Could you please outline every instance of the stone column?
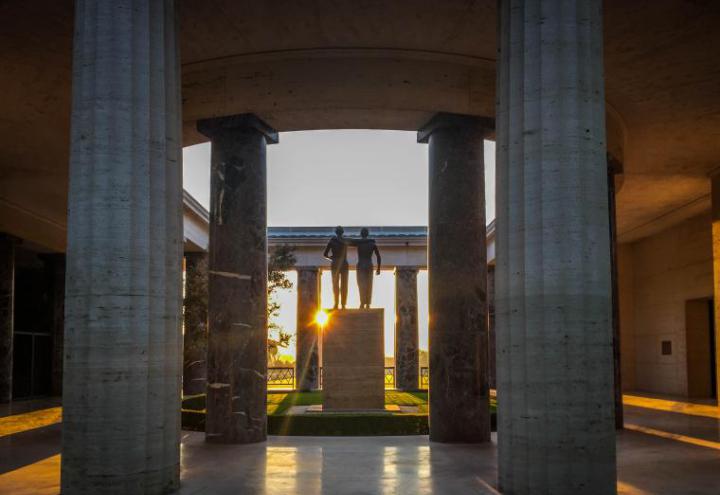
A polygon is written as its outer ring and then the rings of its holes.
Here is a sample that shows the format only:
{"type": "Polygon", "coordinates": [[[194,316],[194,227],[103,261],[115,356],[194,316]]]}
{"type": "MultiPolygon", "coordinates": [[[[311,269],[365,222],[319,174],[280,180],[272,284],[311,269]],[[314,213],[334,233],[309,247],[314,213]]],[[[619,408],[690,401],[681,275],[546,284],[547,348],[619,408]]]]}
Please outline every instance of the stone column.
{"type": "Polygon", "coordinates": [[[496,276],[499,484],[501,492],[511,494],[616,494],[616,476],[611,317],[611,274],[605,134],[601,1],[569,2],[558,0],[508,0],[499,3],[497,142],[497,255],[496,276]]]}
{"type": "Polygon", "coordinates": [[[181,352],[182,158],[180,147],[180,102],[176,10],[173,0],[149,2],[76,0],[75,7],[71,152],[69,177],[65,327],[65,355],[63,392],[62,491],[64,495],[93,493],[162,494],[179,487],[179,464],[181,352]]]}
{"type": "Polygon", "coordinates": [[[203,252],[187,252],[185,256],[185,284],[184,317],[183,380],[183,395],[187,396],[204,393],[206,389],[207,365],[207,348],[208,336],[207,327],[208,305],[208,265],[207,254],[203,252]]]}
{"type": "Polygon", "coordinates": [[[496,352],[495,312],[495,265],[488,265],[487,289],[488,299],[488,316],[487,320],[488,330],[488,378],[489,386],[492,390],[497,388],[497,375],[496,352]]]}
{"type": "Polygon", "coordinates": [[[209,290],[208,321],[209,327],[206,441],[221,443],[248,443],[266,440],[267,344],[267,318],[266,143],[277,143],[277,133],[253,114],[239,115],[198,121],[198,130],[212,141],[211,166],[211,197],[209,251],[209,290]]]}
{"type": "Polygon", "coordinates": [[[711,177],[712,215],[712,234],[713,256],[714,284],[714,306],[715,354],[716,358],[715,362],[716,368],[712,371],[715,375],[715,382],[717,387],[716,396],[720,404],[720,171],[716,171],[711,177]]]}
{"type": "Polygon", "coordinates": [[[315,322],[315,316],[320,307],[320,271],[318,267],[297,267],[297,333],[296,362],[296,386],[301,392],[319,389],[319,340],[318,326],[315,322]]]}
{"type": "Polygon", "coordinates": [[[5,234],[0,234],[0,403],[9,403],[12,399],[13,355],[14,309],[15,255],[15,239],[5,234]]]}
{"type": "Polygon", "coordinates": [[[419,390],[419,353],[417,277],[418,267],[404,267],[396,267],[395,274],[395,310],[396,314],[395,323],[395,385],[398,390],[419,390]]]}
{"type": "Polygon", "coordinates": [[[483,140],[486,130],[492,126],[492,120],[454,114],[437,114],[418,134],[418,142],[429,142],[429,225],[428,248],[429,304],[429,376],[430,440],[442,442],[484,442],[490,440],[490,418],[487,367],[486,286],[487,280],[483,140]]]}
{"type": "Polygon", "coordinates": [[[607,168],[609,224],[611,271],[611,324],[613,340],[614,391],[614,405],[615,425],[616,429],[624,429],[624,415],[622,391],[621,360],[621,347],[618,274],[617,249],[617,225],[615,201],[616,195],[615,176],[622,168],[621,163],[608,157],[607,168]]]}
{"type": "Polygon", "coordinates": [[[42,255],[45,266],[45,273],[49,296],[49,325],[51,329],[52,339],[51,389],[54,396],[62,396],[62,390],[64,351],[64,321],[66,256],[62,253],[42,255]]]}

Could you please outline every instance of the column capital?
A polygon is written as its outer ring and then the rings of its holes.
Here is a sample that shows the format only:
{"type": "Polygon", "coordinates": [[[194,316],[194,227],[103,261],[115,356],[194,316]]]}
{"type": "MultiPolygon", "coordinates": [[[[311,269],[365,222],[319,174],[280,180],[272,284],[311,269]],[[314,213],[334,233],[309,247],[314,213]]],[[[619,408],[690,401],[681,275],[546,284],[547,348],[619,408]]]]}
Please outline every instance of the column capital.
{"type": "Polygon", "coordinates": [[[256,115],[251,113],[240,114],[206,119],[197,121],[197,128],[198,132],[211,139],[223,135],[250,130],[255,131],[264,136],[267,144],[277,144],[279,141],[278,132],[256,115]]]}
{"type": "Polygon", "coordinates": [[[11,234],[4,232],[0,232],[0,240],[11,242],[14,244],[22,244],[22,239],[11,234]]]}
{"type": "Polygon", "coordinates": [[[608,172],[613,175],[618,174],[622,174],[624,170],[624,166],[622,162],[610,153],[606,153],[606,157],[608,172]]]}
{"type": "Polygon", "coordinates": [[[395,272],[400,272],[404,271],[409,272],[416,272],[416,273],[420,270],[420,266],[410,265],[397,265],[399,266],[395,266],[395,272]]]}
{"type": "Polygon", "coordinates": [[[294,269],[299,272],[303,271],[308,272],[316,272],[320,271],[320,267],[318,266],[295,266],[294,269]]]}
{"type": "Polygon", "coordinates": [[[208,253],[204,251],[184,251],[183,256],[187,259],[202,259],[207,257],[208,253]]]}
{"type": "Polygon", "coordinates": [[[438,112],[427,123],[418,130],[417,135],[417,143],[428,143],[431,135],[436,131],[440,129],[451,128],[477,128],[485,130],[487,135],[495,131],[495,120],[492,118],[472,115],[442,112],[438,112]]]}
{"type": "Polygon", "coordinates": [[[720,176],[720,165],[711,170],[707,175],[710,179],[714,179],[720,176]]]}

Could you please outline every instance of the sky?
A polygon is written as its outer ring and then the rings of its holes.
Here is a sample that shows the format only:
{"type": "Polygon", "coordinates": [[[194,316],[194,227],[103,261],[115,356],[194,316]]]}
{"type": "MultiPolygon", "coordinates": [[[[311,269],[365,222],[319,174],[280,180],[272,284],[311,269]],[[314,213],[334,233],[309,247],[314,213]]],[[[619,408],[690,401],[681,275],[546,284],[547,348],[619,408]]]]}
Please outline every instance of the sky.
{"type": "MultiPolygon", "coordinates": [[[[428,145],[416,143],[416,132],[364,130],[323,130],[280,133],[280,144],[267,146],[268,181],[268,226],[332,226],[336,225],[375,226],[426,226],[428,219],[428,145]]],[[[210,144],[205,143],[183,148],[184,188],[208,209],[210,190],[209,180],[210,144]]],[[[385,308],[385,355],[392,356],[394,347],[394,280],[392,272],[382,272],[374,281],[373,306],[385,308]]],[[[495,151],[493,142],[485,141],[486,214],[488,223],[494,218],[495,151]]],[[[276,294],[282,308],[277,321],[290,334],[295,334],[296,292],[292,289],[276,294]]],[[[421,271],[418,277],[420,348],[427,350],[427,271],[421,271]]],[[[332,294],[329,273],[323,272],[321,295],[323,307],[331,306],[332,294]]],[[[351,308],[359,303],[354,274],[351,270],[348,301],[351,308]]],[[[280,354],[295,355],[295,340],[284,350],[280,354]]],[[[295,280],[295,273],[290,273],[291,282],[295,280]]]]}

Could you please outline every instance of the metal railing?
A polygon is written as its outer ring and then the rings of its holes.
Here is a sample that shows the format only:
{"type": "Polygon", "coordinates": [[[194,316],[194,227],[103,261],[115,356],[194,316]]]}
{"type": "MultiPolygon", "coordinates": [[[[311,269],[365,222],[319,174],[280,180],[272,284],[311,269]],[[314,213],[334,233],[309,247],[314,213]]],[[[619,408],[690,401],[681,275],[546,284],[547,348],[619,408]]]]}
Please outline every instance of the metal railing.
{"type": "Polygon", "coordinates": [[[288,388],[295,389],[295,367],[273,367],[267,369],[267,381],[268,387],[281,388],[288,388]]]}
{"type": "MultiPolygon", "coordinates": [[[[267,370],[267,382],[268,388],[281,389],[296,389],[296,375],[294,367],[269,367],[267,370]]],[[[384,384],[385,388],[395,388],[396,384],[396,369],[392,366],[384,367],[384,384]]],[[[429,389],[429,367],[420,367],[420,389],[429,389]]],[[[322,388],[323,368],[320,366],[319,375],[319,380],[320,388],[322,388]]]]}
{"type": "Polygon", "coordinates": [[[395,388],[395,367],[384,367],[384,382],[385,388],[395,388]]]}
{"type": "MultiPolygon", "coordinates": [[[[295,367],[271,367],[267,369],[267,383],[269,388],[287,388],[294,389],[296,385],[295,367]]],[[[395,367],[384,367],[384,382],[385,388],[395,388],[395,367]]],[[[320,371],[320,385],[322,389],[323,370],[321,366],[320,371]]]]}

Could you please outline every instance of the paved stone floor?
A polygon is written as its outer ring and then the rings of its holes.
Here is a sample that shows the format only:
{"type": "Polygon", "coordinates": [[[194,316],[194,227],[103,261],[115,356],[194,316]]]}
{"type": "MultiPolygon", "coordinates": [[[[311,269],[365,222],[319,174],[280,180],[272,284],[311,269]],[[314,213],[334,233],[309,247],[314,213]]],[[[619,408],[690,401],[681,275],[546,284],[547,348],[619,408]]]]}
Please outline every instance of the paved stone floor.
{"type": "MultiPolygon", "coordinates": [[[[271,437],[268,443],[244,446],[205,445],[202,433],[184,432],[182,442],[182,494],[336,495],[393,494],[493,494],[496,475],[496,442],[486,446],[431,444],[426,437],[271,437]]],[[[626,406],[627,422],[633,428],[618,434],[618,493],[630,495],[658,494],[667,495],[717,495],[720,491],[720,424],[717,407],[685,415],[680,408],[673,410],[653,409],[653,403],[626,406]]],[[[0,494],[41,495],[58,493],[60,423],[52,423],[52,412],[32,416],[36,428],[17,432],[17,421],[11,422],[12,416],[0,417],[0,494]]]]}

